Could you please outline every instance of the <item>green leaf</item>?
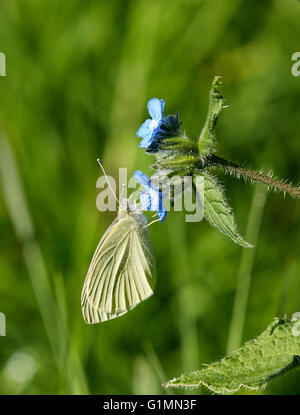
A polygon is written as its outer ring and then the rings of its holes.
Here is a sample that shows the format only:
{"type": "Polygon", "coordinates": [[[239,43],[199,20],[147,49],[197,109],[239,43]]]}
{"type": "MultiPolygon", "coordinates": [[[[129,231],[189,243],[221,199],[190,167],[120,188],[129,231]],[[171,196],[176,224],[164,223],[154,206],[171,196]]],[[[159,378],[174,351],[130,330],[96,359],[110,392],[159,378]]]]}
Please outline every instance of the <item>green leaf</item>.
{"type": "Polygon", "coordinates": [[[204,368],[179,377],[172,380],[165,384],[164,387],[187,387],[196,388],[203,385],[212,391],[219,394],[232,393],[236,392],[242,388],[250,390],[257,390],[265,388],[272,379],[300,366],[300,335],[294,328],[300,323],[286,318],[282,319],[275,318],[274,320],[260,336],[247,342],[240,348],[227,357],[217,362],[204,366],[204,368]]]}
{"type": "MultiPolygon", "coordinates": [[[[243,237],[238,233],[231,207],[228,204],[226,200],[221,186],[216,179],[207,173],[203,173],[204,181],[203,194],[204,192],[204,215],[211,225],[217,228],[226,235],[230,237],[234,242],[244,247],[250,248],[254,246],[243,239],[243,237]]],[[[195,185],[197,186],[195,179],[194,181],[195,185]]],[[[201,188],[200,190],[200,196],[201,194],[201,188]]]]}
{"type": "Polygon", "coordinates": [[[209,107],[208,110],[207,118],[199,138],[198,147],[200,156],[204,157],[210,155],[214,151],[215,141],[215,129],[217,120],[220,113],[223,107],[224,100],[219,88],[221,84],[220,77],[216,76],[213,81],[211,90],[210,91],[209,107]]]}

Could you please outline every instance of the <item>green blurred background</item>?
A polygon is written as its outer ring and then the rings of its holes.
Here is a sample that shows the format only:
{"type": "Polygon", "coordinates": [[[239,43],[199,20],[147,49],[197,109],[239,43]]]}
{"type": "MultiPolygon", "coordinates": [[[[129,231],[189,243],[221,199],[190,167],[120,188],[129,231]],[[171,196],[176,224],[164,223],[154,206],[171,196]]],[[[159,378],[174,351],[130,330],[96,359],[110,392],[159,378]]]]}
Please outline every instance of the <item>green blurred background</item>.
{"type": "MultiPolygon", "coordinates": [[[[1,183],[0,204],[0,309],[7,317],[7,337],[0,337],[0,394],[47,394],[98,394],[167,393],[159,386],[166,380],[220,358],[243,342],[258,335],[274,317],[300,311],[299,202],[264,190],[229,177],[220,177],[234,210],[240,232],[257,245],[251,252],[239,247],[206,223],[185,223],[183,214],[171,212],[164,223],[151,226],[150,233],[157,260],[158,278],[155,295],[124,316],[106,323],[89,326],[82,319],[80,303],[81,289],[91,257],[98,241],[115,215],[96,211],[96,180],[101,173],[95,159],[101,158],[108,173],[117,176],[119,167],[127,167],[130,175],[138,168],[149,174],[153,158],[137,147],[136,129],[147,116],[146,103],[152,97],[165,98],[166,114],[178,111],[187,135],[198,137],[206,115],[209,89],[214,75],[223,75],[223,92],[229,106],[222,114],[217,127],[218,154],[259,169],[272,170],[279,176],[298,183],[300,173],[300,79],[291,75],[291,55],[300,49],[300,2],[293,0],[188,0],[131,0],[64,1],[52,0],[0,0],[0,51],[7,55],[7,76],[0,78],[0,160],[1,183]],[[232,320],[234,303],[237,310],[232,320]]],[[[300,374],[295,373],[274,381],[263,393],[296,394],[300,392],[300,374]]],[[[204,388],[196,393],[208,393],[204,388]]]]}

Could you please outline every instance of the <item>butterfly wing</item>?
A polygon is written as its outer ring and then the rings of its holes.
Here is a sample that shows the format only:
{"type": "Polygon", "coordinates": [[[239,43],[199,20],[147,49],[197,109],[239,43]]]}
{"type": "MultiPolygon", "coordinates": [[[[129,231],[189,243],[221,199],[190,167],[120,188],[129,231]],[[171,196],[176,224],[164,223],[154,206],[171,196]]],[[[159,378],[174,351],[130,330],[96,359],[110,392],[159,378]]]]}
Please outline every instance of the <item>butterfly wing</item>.
{"type": "Polygon", "coordinates": [[[153,294],[155,283],[155,261],[147,229],[141,221],[137,220],[137,215],[129,212],[126,216],[119,220],[114,221],[98,244],[90,265],[83,288],[81,301],[83,316],[87,323],[97,323],[118,317],[130,310],[153,294]]]}

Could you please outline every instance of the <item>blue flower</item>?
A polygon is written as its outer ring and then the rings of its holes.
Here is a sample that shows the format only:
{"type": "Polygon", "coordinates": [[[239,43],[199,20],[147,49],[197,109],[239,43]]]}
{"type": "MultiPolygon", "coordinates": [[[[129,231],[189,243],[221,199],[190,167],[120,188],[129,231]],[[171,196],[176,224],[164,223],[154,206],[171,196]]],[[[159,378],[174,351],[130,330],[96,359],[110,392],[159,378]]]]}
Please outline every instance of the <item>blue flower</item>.
{"type": "Polygon", "coordinates": [[[165,219],[167,212],[163,205],[162,200],[162,192],[151,184],[151,181],[146,174],[138,170],[133,175],[139,183],[147,189],[145,191],[141,192],[140,196],[140,200],[142,205],[142,209],[145,209],[151,211],[157,211],[159,221],[161,222],[165,219]]]}
{"type": "Polygon", "coordinates": [[[147,119],[141,126],[137,132],[137,136],[143,139],[138,146],[141,148],[148,148],[151,144],[157,132],[159,131],[161,123],[162,123],[164,106],[165,106],[165,101],[162,99],[153,98],[148,102],[147,107],[150,115],[152,119],[147,119]]]}
{"type": "Polygon", "coordinates": [[[141,126],[137,132],[138,137],[143,138],[139,145],[140,148],[146,148],[148,152],[154,152],[158,151],[159,145],[162,139],[170,137],[177,137],[180,133],[180,124],[178,119],[178,115],[174,116],[169,114],[167,117],[163,117],[163,113],[165,105],[165,101],[162,99],[153,98],[148,102],[147,107],[150,115],[152,119],[147,119],[141,126]]]}

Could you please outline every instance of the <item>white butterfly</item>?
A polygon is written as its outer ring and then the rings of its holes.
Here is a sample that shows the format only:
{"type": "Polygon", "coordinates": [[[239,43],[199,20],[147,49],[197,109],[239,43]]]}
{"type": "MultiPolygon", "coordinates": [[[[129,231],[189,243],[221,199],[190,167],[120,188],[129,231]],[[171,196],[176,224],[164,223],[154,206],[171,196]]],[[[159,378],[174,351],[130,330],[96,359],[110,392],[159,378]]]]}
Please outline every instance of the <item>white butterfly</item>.
{"type": "Polygon", "coordinates": [[[156,279],[156,266],[151,244],[148,233],[146,217],[139,211],[130,207],[127,200],[123,199],[119,205],[118,216],[109,227],[98,244],[87,273],[82,292],[81,303],[83,316],[86,323],[98,323],[118,317],[124,314],[152,295],[154,290],[156,279]]]}

